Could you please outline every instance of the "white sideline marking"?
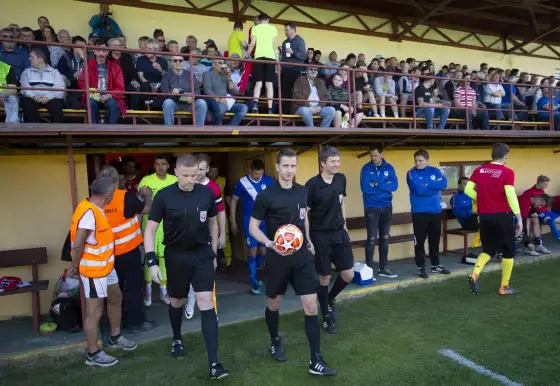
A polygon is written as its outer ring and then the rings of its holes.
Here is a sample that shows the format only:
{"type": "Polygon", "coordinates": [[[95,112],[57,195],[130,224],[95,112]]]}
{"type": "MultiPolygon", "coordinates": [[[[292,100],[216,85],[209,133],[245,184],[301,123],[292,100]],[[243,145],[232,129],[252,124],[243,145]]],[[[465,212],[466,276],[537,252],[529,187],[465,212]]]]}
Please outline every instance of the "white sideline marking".
{"type": "Polygon", "coordinates": [[[449,349],[440,349],[438,352],[442,355],[447,357],[462,365],[467,367],[481,374],[486,375],[500,382],[504,385],[509,386],[523,386],[523,384],[517,383],[510,380],[506,377],[502,375],[497,374],[488,369],[483,366],[477,364],[455,352],[449,349]]]}

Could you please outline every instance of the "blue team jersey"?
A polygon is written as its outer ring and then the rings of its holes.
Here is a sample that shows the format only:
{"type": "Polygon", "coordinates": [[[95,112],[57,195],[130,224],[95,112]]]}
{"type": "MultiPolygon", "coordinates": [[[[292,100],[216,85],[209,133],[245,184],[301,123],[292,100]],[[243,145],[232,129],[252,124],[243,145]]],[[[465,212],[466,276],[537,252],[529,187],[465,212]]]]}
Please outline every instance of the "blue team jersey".
{"type": "Polygon", "coordinates": [[[254,181],[247,175],[236,182],[233,194],[241,199],[242,205],[242,217],[250,217],[252,213],[255,201],[256,195],[275,183],[272,177],[264,174],[258,182],[254,181]]]}

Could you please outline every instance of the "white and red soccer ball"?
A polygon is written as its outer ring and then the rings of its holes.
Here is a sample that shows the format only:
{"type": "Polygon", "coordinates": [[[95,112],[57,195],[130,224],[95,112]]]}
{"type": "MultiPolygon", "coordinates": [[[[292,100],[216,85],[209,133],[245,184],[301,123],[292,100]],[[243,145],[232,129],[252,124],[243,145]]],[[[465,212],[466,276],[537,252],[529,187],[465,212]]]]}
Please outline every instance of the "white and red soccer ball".
{"type": "Polygon", "coordinates": [[[304,240],[303,234],[301,230],[296,226],[291,224],[287,224],[281,226],[275,233],[274,241],[277,249],[281,252],[286,255],[290,255],[298,251],[302,247],[304,240]]]}

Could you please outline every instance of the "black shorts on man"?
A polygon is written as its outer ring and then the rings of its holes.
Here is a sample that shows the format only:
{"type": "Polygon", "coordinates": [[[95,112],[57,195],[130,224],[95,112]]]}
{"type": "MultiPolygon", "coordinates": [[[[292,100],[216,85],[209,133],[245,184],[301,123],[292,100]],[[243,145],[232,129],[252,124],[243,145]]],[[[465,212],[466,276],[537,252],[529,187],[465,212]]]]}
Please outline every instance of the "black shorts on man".
{"type": "Polygon", "coordinates": [[[483,248],[483,252],[492,257],[497,252],[501,252],[505,258],[510,258],[514,257],[515,251],[515,239],[514,218],[512,212],[502,213],[480,214],[480,237],[483,248]]]}
{"type": "Polygon", "coordinates": [[[352,249],[348,232],[344,229],[330,231],[317,231],[310,234],[315,250],[315,264],[318,275],[327,276],[331,275],[333,263],[337,272],[353,269],[354,263],[352,249]]]}
{"type": "Polygon", "coordinates": [[[180,299],[186,297],[191,284],[195,292],[212,292],[215,280],[214,259],[214,254],[210,245],[202,245],[194,250],[178,251],[168,248],[165,249],[165,260],[167,272],[168,288],[169,293],[172,298],[180,299]]]}

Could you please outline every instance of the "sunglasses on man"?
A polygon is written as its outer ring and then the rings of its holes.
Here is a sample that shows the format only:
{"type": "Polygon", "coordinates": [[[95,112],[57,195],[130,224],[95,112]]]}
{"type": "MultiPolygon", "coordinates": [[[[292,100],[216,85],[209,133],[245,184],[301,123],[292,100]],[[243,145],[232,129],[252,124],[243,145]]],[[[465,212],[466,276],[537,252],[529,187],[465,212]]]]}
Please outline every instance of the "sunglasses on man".
{"type": "Polygon", "coordinates": [[[182,63],[185,61],[182,59],[173,59],[173,62],[176,63],[182,63]]]}

